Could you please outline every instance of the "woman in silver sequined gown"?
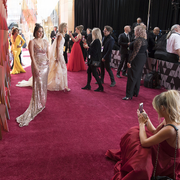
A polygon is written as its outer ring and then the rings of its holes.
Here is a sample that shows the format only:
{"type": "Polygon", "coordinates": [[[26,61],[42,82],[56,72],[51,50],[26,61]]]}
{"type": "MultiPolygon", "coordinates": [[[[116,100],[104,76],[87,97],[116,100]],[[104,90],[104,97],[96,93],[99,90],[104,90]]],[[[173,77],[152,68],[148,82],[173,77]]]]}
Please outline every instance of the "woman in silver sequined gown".
{"type": "Polygon", "coordinates": [[[46,40],[42,39],[44,34],[43,27],[38,24],[36,24],[36,26],[34,30],[34,34],[33,34],[35,38],[29,42],[29,46],[28,46],[30,54],[31,60],[31,66],[33,78],[33,91],[29,107],[28,108],[23,114],[16,118],[17,123],[18,122],[20,127],[26,126],[30,123],[29,122],[33,120],[35,116],[42,111],[45,107],[46,102],[47,98],[47,83],[49,67],[48,52],[48,43],[46,40]]]}

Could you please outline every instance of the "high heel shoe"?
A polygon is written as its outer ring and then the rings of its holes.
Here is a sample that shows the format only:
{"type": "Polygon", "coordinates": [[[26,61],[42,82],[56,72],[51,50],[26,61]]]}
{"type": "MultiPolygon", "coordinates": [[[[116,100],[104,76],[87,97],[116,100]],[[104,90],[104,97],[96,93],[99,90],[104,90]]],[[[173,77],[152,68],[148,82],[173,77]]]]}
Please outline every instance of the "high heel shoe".
{"type": "Polygon", "coordinates": [[[121,99],[123,100],[132,100],[132,97],[125,97],[123,98],[121,99]]]}
{"type": "Polygon", "coordinates": [[[89,85],[84,86],[86,87],[80,88],[86,90],[91,90],[91,86],[89,85]]]}
{"type": "Polygon", "coordinates": [[[65,87],[64,91],[68,91],[67,92],[71,91],[71,89],[67,87],[65,87]]]}

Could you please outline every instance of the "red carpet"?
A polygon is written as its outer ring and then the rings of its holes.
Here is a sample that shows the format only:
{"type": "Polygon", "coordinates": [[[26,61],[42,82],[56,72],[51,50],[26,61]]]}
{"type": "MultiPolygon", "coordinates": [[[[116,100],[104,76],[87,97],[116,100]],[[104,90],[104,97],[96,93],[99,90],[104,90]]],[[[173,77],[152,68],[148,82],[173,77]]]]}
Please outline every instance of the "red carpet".
{"type": "Polygon", "coordinates": [[[87,75],[85,71],[79,72],[68,72],[69,87],[73,90],[70,92],[48,92],[47,104],[45,110],[41,113],[26,127],[20,128],[14,119],[23,113],[27,108],[30,101],[32,90],[31,88],[19,88],[14,85],[19,81],[31,77],[31,70],[29,66],[24,74],[12,75],[11,92],[11,106],[10,115],[11,119],[8,121],[10,132],[3,132],[3,140],[0,141],[0,179],[3,180],[109,180],[113,175],[113,168],[115,163],[105,158],[105,151],[113,148],[118,149],[121,136],[124,133],[132,126],[138,125],[138,120],[136,115],[136,111],[140,102],[144,102],[144,108],[149,115],[152,121],[156,126],[158,123],[158,116],[152,106],[152,98],[164,90],[147,89],[141,85],[139,97],[134,98],[130,101],[124,101],[120,99],[125,96],[126,78],[124,77],[120,79],[116,78],[117,85],[109,88],[110,82],[107,72],[104,86],[105,92],[94,92],[93,90],[97,88],[94,78],[92,78],[92,91],[80,90],[86,83],[87,75]]]}

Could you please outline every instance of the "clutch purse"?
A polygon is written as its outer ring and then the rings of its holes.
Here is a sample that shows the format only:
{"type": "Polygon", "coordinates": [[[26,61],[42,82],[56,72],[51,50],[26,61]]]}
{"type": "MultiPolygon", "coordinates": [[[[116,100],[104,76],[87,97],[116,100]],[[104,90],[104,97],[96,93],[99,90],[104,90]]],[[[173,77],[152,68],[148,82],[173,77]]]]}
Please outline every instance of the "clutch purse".
{"type": "Polygon", "coordinates": [[[101,62],[99,61],[92,61],[92,64],[91,65],[96,67],[100,67],[101,66],[101,62]]]}

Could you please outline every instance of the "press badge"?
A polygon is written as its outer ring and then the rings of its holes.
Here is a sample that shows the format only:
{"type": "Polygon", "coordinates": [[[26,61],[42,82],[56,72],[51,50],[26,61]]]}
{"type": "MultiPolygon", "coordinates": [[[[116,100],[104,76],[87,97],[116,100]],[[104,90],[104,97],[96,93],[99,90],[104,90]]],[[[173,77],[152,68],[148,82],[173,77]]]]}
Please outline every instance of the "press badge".
{"type": "Polygon", "coordinates": [[[102,45],[101,52],[103,52],[103,48],[104,48],[102,45]]]}

